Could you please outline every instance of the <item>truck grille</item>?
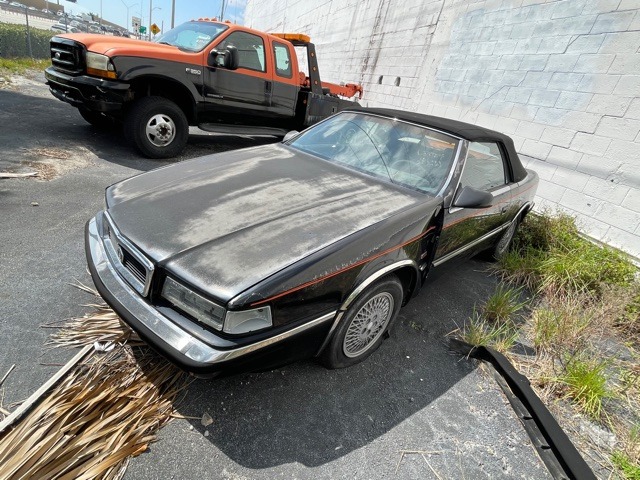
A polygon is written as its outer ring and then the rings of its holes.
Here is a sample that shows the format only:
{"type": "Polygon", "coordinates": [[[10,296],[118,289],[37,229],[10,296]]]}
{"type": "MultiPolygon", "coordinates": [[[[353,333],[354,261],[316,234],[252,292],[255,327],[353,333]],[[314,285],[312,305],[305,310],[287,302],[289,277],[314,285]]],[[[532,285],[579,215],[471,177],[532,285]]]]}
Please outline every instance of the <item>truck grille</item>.
{"type": "Polygon", "coordinates": [[[84,51],[82,46],[75,41],[54,37],[50,41],[51,59],[53,65],[56,70],[72,74],[82,73],[84,69],[84,51]]]}

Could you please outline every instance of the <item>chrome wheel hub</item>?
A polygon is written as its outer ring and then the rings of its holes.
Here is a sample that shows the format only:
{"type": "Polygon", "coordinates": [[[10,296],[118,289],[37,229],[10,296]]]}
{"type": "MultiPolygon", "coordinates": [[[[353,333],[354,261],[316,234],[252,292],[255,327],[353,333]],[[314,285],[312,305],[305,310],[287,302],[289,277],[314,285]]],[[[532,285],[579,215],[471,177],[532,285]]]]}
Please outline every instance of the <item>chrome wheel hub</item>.
{"type": "Polygon", "coordinates": [[[169,145],[174,140],[176,133],[176,128],[174,122],[169,116],[162,114],[156,114],[150,118],[146,126],[146,135],[149,141],[154,145],[158,147],[163,147],[169,145]]]}
{"type": "Polygon", "coordinates": [[[375,344],[378,339],[384,332],[391,318],[394,308],[394,297],[385,291],[374,296],[363,305],[353,318],[347,329],[343,343],[343,351],[345,355],[350,358],[356,357],[364,353],[375,344]]]}

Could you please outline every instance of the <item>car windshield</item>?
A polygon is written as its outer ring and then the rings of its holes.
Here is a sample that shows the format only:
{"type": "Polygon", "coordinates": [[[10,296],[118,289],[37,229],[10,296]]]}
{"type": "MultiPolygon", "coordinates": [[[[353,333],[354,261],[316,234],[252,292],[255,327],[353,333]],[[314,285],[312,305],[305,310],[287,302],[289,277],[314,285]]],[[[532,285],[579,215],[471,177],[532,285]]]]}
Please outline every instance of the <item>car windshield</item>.
{"type": "Polygon", "coordinates": [[[426,193],[436,195],[444,185],[451,169],[458,142],[456,138],[430,129],[394,119],[359,113],[343,112],[310,128],[286,144],[292,147],[367,174],[426,193]]]}
{"type": "Polygon", "coordinates": [[[180,25],[175,28],[170,30],[154,40],[157,43],[172,45],[185,50],[196,52],[201,51],[223,32],[228,28],[228,26],[212,22],[207,22],[191,21],[180,25]]]}

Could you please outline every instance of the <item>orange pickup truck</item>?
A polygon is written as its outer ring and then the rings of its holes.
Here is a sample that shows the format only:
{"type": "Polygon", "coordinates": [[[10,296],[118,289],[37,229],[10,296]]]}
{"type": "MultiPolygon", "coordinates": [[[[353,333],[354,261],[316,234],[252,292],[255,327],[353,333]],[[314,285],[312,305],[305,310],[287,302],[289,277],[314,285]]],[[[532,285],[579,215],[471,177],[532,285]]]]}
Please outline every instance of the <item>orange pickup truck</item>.
{"type": "Polygon", "coordinates": [[[123,123],[125,136],[143,155],[153,158],[168,158],[180,154],[188,140],[189,126],[197,126],[204,130],[225,133],[282,136],[291,130],[300,130],[346,108],[358,105],[357,101],[348,99],[362,96],[362,86],[354,84],[339,85],[321,81],[314,44],[303,34],[269,34],[226,22],[205,19],[185,23],[165,33],[153,42],[93,34],[64,34],[51,39],[51,66],[44,71],[52,95],[78,108],[85,120],[97,127],[108,127],[123,123]],[[307,74],[299,70],[296,47],[304,49],[308,65],[307,74]]]}

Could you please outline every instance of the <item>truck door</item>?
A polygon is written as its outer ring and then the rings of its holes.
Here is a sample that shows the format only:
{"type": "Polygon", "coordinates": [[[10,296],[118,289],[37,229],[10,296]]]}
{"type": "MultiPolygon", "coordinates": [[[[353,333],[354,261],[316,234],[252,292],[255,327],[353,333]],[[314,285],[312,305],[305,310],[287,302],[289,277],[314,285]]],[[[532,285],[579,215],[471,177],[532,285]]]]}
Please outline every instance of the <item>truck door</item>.
{"type": "Polygon", "coordinates": [[[241,31],[233,31],[214,47],[221,51],[229,45],[233,45],[238,49],[239,65],[237,70],[229,70],[219,67],[205,66],[206,73],[204,83],[204,88],[207,116],[216,117],[220,114],[225,116],[220,118],[223,123],[233,123],[236,116],[241,123],[251,124],[251,117],[260,117],[269,116],[269,110],[271,103],[272,75],[268,66],[264,39],[260,36],[241,31]]]}
{"type": "Polygon", "coordinates": [[[276,115],[291,118],[295,115],[295,109],[298,96],[299,86],[299,81],[294,75],[294,65],[292,56],[296,52],[291,52],[290,47],[283,43],[276,41],[272,41],[272,47],[274,70],[271,104],[271,111],[276,115]]]}

